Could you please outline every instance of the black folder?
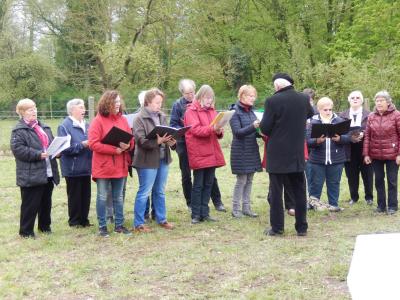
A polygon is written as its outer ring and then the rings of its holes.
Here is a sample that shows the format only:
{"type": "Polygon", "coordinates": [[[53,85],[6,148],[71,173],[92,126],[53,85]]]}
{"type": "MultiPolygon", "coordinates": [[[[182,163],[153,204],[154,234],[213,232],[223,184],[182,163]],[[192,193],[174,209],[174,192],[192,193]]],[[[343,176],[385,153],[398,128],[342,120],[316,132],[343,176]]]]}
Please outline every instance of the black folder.
{"type": "Polygon", "coordinates": [[[184,127],[180,128],[179,129],[167,126],[159,125],[157,125],[148,135],[147,133],[146,139],[155,139],[157,136],[157,134],[162,137],[166,134],[169,135],[173,136],[174,139],[178,139],[184,135],[191,127],[191,126],[184,127]]]}
{"type": "Polygon", "coordinates": [[[122,142],[128,144],[132,138],[133,136],[132,134],[128,132],[117,127],[113,126],[103,139],[100,141],[104,144],[107,144],[119,147],[119,143],[122,142]]]}
{"type": "Polygon", "coordinates": [[[336,135],[341,135],[349,133],[351,121],[350,119],[334,124],[312,124],[311,138],[317,138],[323,135],[328,138],[330,138],[336,135]]]}

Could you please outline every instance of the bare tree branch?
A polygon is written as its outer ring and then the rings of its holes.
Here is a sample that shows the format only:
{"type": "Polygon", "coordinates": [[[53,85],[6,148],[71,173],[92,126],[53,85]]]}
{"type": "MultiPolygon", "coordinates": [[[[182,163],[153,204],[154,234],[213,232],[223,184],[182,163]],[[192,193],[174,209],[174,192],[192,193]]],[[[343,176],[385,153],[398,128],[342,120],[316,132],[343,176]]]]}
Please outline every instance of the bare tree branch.
{"type": "Polygon", "coordinates": [[[157,21],[150,21],[150,17],[152,10],[153,6],[152,5],[154,1],[152,0],[148,0],[147,7],[146,5],[145,17],[143,22],[140,27],[137,28],[130,45],[129,54],[125,60],[123,70],[124,68],[124,74],[115,82],[114,86],[118,87],[124,78],[128,75],[129,71],[129,66],[132,61],[132,58],[131,53],[133,50],[136,44],[147,26],[152,24],[156,22],[157,21]]]}

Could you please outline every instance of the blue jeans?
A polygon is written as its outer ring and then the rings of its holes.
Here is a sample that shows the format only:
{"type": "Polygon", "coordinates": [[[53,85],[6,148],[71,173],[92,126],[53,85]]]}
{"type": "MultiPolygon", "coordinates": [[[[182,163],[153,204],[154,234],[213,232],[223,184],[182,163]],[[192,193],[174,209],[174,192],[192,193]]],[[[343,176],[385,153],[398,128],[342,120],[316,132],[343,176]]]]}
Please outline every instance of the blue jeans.
{"type": "Polygon", "coordinates": [[[329,204],[333,206],[338,206],[338,201],[340,189],[340,182],[343,168],[344,164],[342,163],[330,165],[318,164],[310,163],[310,177],[311,179],[309,183],[310,187],[310,196],[320,199],[324,182],[326,180],[328,199],[329,204]]]}
{"type": "Polygon", "coordinates": [[[125,181],[125,177],[120,178],[100,178],[96,179],[97,189],[96,209],[99,227],[105,227],[107,223],[106,218],[106,207],[108,188],[111,183],[111,192],[112,196],[113,206],[115,217],[115,227],[124,225],[123,202],[123,189],[125,181]]]}
{"type": "Polygon", "coordinates": [[[165,191],[165,187],[168,175],[168,165],[165,160],[160,160],[160,165],[158,169],[137,168],[139,180],[139,188],[135,198],[134,211],[134,227],[137,227],[145,223],[144,217],[148,198],[151,192],[151,200],[154,206],[156,220],[159,224],[167,221],[166,218],[165,191]]]}

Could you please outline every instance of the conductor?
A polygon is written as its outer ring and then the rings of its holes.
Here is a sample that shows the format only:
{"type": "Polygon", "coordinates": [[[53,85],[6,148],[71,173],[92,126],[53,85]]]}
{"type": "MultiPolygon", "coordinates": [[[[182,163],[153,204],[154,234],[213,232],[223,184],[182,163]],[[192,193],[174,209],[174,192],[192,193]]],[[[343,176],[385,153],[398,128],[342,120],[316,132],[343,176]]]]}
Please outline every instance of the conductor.
{"type": "Polygon", "coordinates": [[[265,230],[265,234],[271,236],[279,236],[283,234],[284,230],[284,211],[282,197],[283,187],[292,189],[295,200],[295,227],[298,236],[306,236],[308,227],[306,215],[307,211],[306,204],[306,193],[304,171],[305,166],[304,153],[305,128],[307,119],[313,116],[313,110],[306,95],[298,92],[293,87],[294,81],[287,73],[276,73],[272,79],[275,91],[274,95],[266,99],[264,106],[265,110],[260,126],[261,132],[269,137],[269,141],[267,147],[267,155],[268,159],[266,169],[269,174],[270,188],[270,220],[271,228],[265,230]]]}

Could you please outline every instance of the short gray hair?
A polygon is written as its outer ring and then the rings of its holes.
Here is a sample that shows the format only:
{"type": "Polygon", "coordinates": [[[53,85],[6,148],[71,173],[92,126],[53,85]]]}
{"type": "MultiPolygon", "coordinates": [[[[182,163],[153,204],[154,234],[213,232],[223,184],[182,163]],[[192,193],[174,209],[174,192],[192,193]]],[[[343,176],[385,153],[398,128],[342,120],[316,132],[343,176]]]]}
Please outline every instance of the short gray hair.
{"type": "Polygon", "coordinates": [[[379,98],[384,98],[388,103],[392,103],[392,99],[389,93],[385,90],[380,90],[382,91],[377,92],[374,97],[374,100],[376,100],[376,98],[381,97],[379,98]]]}
{"type": "Polygon", "coordinates": [[[275,90],[277,91],[288,86],[289,86],[293,85],[287,80],[282,78],[278,78],[273,82],[275,90]]]}
{"type": "Polygon", "coordinates": [[[147,91],[145,90],[141,91],[138,95],[138,99],[140,106],[140,107],[144,107],[145,95],[147,91]]]}
{"type": "Polygon", "coordinates": [[[66,107],[68,115],[71,115],[72,114],[72,110],[73,106],[81,105],[85,105],[84,100],[78,98],[74,98],[76,99],[69,100],[66,105],[66,107]]]}
{"type": "Polygon", "coordinates": [[[179,83],[178,87],[179,91],[183,94],[185,88],[189,87],[193,88],[193,91],[195,91],[196,87],[195,82],[193,80],[189,79],[183,79],[179,81],[179,83]]]}

